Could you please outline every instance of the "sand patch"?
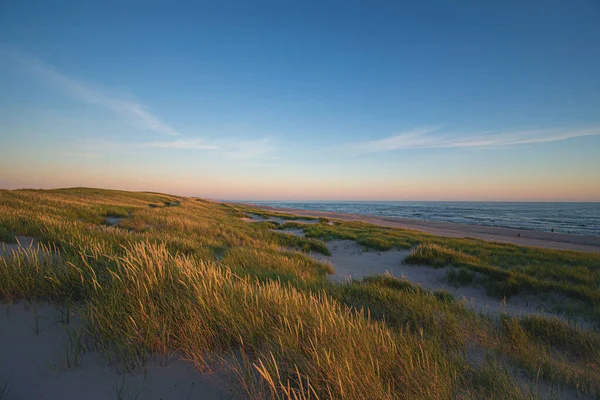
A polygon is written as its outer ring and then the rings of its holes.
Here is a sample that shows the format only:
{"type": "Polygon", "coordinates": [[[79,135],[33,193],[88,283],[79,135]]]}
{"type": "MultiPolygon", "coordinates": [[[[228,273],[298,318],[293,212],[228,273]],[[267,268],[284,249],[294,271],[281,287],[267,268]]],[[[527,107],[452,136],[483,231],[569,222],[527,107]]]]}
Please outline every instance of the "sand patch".
{"type": "Polygon", "coordinates": [[[331,252],[331,256],[326,256],[319,253],[310,253],[314,258],[328,261],[334,265],[335,269],[335,273],[329,278],[336,282],[341,282],[352,279],[358,279],[370,275],[380,275],[388,272],[395,276],[400,276],[405,269],[401,261],[408,256],[409,251],[404,251],[392,250],[383,252],[373,251],[366,251],[359,245],[352,241],[346,240],[335,240],[327,242],[327,246],[331,252]]]}
{"type": "Polygon", "coordinates": [[[244,219],[245,220],[249,220],[252,222],[260,221],[264,221],[268,219],[262,216],[263,215],[254,214],[250,213],[252,214],[247,214],[250,216],[244,219]]]}
{"type": "Polygon", "coordinates": [[[105,217],[105,223],[109,226],[116,226],[125,218],[121,217],[116,217],[109,216],[105,217]]]}
{"type": "Polygon", "coordinates": [[[152,361],[133,373],[119,373],[115,367],[108,364],[104,356],[96,351],[87,351],[75,356],[78,347],[74,338],[81,329],[75,316],[68,325],[61,310],[54,306],[45,304],[32,304],[27,307],[24,302],[16,305],[1,305],[0,313],[0,387],[4,384],[11,390],[8,399],[109,399],[113,398],[134,399],[187,399],[191,398],[216,399],[241,398],[232,394],[229,379],[224,373],[203,373],[190,363],[180,359],[171,360],[165,367],[158,362],[152,361]]]}
{"type": "Polygon", "coordinates": [[[9,244],[8,243],[0,242],[0,257],[8,256],[15,252],[19,251],[20,249],[24,249],[32,247],[35,245],[35,239],[31,237],[21,236],[16,236],[17,243],[13,243],[9,244]]]}

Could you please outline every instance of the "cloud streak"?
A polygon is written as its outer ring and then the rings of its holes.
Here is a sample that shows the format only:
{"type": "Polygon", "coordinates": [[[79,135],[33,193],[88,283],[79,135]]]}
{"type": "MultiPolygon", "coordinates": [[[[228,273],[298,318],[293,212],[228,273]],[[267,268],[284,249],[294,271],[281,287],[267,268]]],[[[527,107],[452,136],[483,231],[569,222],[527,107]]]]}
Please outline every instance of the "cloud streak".
{"type": "Polygon", "coordinates": [[[372,153],[408,149],[447,148],[485,148],[508,147],[530,144],[539,144],[566,140],[579,137],[600,135],[600,128],[593,128],[572,130],[560,129],[554,129],[527,131],[503,132],[484,132],[468,135],[459,135],[451,133],[442,133],[439,128],[422,128],[377,140],[363,142],[351,143],[343,148],[360,153],[372,153]]]}
{"type": "Polygon", "coordinates": [[[248,160],[271,160],[278,159],[277,151],[277,147],[273,139],[267,137],[254,139],[231,140],[222,141],[220,145],[224,150],[224,155],[230,159],[243,161],[248,160]]]}
{"type": "Polygon", "coordinates": [[[137,102],[109,94],[102,90],[77,80],[59,72],[53,67],[40,60],[33,57],[20,54],[12,54],[25,68],[38,77],[54,85],[60,89],[85,102],[103,107],[114,112],[119,115],[132,121],[144,128],[158,133],[173,136],[181,135],[178,131],[158,118],[147,110],[144,105],[137,102]]]}
{"type": "Polygon", "coordinates": [[[145,147],[171,149],[194,150],[215,150],[220,148],[216,145],[206,144],[202,139],[178,139],[180,140],[168,141],[159,141],[144,143],[140,146],[145,147]]]}
{"type": "Polygon", "coordinates": [[[277,147],[273,139],[268,137],[247,139],[232,137],[209,141],[196,137],[185,136],[150,112],[141,103],[113,94],[108,91],[73,78],[59,71],[54,67],[37,58],[22,52],[15,48],[0,45],[0,54],[22,66],[34,76],[81,101],[107,109],[147,130],[166,135],[179,137],[175,139],[144,142],[115,142],[103,139],[81,144],[83,150],[76,149],[68,156],[89,157],[93,153],[94,157],[103,155],[91,151],[100,149],[104,152],[117,151],[124,151],[131,152],[143,149],[157,149],[191,151],[214,151],[228,159],[238,161],[272,160],[277,159],[277,147]]]}
{"type": "Polygon", "coordinates": [[[241,161],[252,160],[271,160],[279,158],[276,154],[277,148],[274,142],[271,138],[266,137],[255,139],[225,139],[209,143],[197,138],[181,139],[170,141],[159,141],[143,143],[138,146],[140,147],[185,150],[199,151],[204,150],[218,150],[220,154],[229,159],[241,161]]]}
{"type": "Polygon", "coordinates": [[[180,138],[168,141],[136,142],[117,142],[105,139],[97,140],[84,140],[72,144],[72,149],[64,155],[84,157],[92,154],[96,157],[100,157],[107,153],[136,153],[141,151],[160,150],[185,151],[208,151],[216,154],[223,159],[253,164],[273,161],[279,159],[277,146],[272,138],[243,139],[239,140],[225,139],[212,142],[208,142],[200,138],[180,138]]]}

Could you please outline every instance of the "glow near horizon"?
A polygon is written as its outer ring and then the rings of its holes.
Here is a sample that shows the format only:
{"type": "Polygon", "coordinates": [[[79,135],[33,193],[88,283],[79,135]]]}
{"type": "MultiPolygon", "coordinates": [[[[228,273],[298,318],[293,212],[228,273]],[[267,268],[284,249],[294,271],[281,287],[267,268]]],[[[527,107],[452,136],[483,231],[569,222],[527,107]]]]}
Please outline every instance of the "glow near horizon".
{"type": "MultiPolygon", "coordinates": [[[[313,106],[303,110],[271,104],[268,110],[244,101],[227,110],[241,115],[231,124],[227,112],[207,119],[211,121],[203,127],[190,105],[190,93],[171,94],[172,106],[151,92],[148,100],[134,96],[129,88],[136,87],[143,93],[159,76],[151,75],[133,85],[118,74],[105,75],[109,85],[97,71],[86,78],[84,63],[78,73],[65,72],[76,64],[77,54],[69,55],[68,69],[25,50],[14,44],[0,46],[0,81],[9,89],[0,95],[0,103],[8,106],[0,114],[0,134],[3,144],[0,150],[0,188],[88,186],[130,190],[144,190],[221,199],[270,200],[505,200],[528,201],[600,201],[600,119],[588,115],[579,122],[545,123],[552,116],[540,114],[537,123],[464,123],[431,124],[431,120],[399,122],[397,129],[385,128],[373,131],[367,128],[375,111],[356,109],[333,118],[322,116],[313,106]],[[362,114],[366,122],[363,127],[348,127],[348,120],[360,119],[362,114]],[[323,123],[323,127],[304,122],[312,118],[311,110],[323,123]],[[258,115],[244,115],[243,108],[254,110],[258,115]],[[282,123],[280,115],[294,117],[282,123]],[[186,112],[176,112],[174,105],[184,108],[186,112]]],[[[332,102],[331,108],[337,113],[336,99],[325,96],[318,100],[332,102]]],[[[599,101],[595,98],[584,103],[590,108],[599,101]]],[[[206,106],[209,97],[194,97],[206,106]]],[[[36,41],[27,41],[27,48],[37,48],[36,41]]],[[[231,100],[234,94],[216,102],[231,100]]]]}

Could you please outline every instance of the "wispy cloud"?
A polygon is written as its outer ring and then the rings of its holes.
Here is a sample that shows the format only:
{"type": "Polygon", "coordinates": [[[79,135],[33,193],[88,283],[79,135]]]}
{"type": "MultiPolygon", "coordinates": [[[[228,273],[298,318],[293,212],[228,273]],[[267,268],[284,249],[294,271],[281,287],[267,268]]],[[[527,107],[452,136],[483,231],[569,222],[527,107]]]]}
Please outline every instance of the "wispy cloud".
{"type": "Polygon", "coordinates": [[[176,139],[170,140],[143,142],[118,142],[102,139],[84,142],[80,143],[80,147],[70,152],[68,156],[91,157],[101,156],[104,152],[121,151],[132,152],[144,149],[166,149],[200,151],[213,150],[230,160],[259,162],[277,159],[277,147],[275,141],[269,137],[247,139],[238,137],[234,134],[222,139],[209,141],[196,137],[186,137],[169,125],[147,110],[144,105],[139,102],[114,94],[110,91],[71,77],[45,62],[28,54],[23,53],[17,49],[5,46],[0,46],[0,53],[19,63],[35,76],[82,101],[102,107],[111,111],[144,128],[155,132],[172,136],[180,136],[176,139]],[[100,149],[103,153],[95,153],[100,149]]]}
{"type": "Polygon", "coordinates": [[[220,148],[218,146],[205,143],[202,139],[180,139],[179,140],[169,141],[160,141],[144,143],[141,144],[142,147],[147,147],[169,149],[196,150],[215,150],[220,148]]]}
{"type": "Polygon", "coordinates": [[[84,152],[67,152],[62,154],[65,156],[78,158],[91,159],[98,159],[103,157],[104,156],[102,153],[84,152]]]}
{"type": "Polygon", "coordinates": [[[198,138],[189,138],[187,139],[181,139],[170,141],[159,141],[143,143],[139,144],[138,147],[184,150],[215,150],[228,159],[241,161],[250,160],[271,160],[279,158],[276,154],[277,148],[272,138],[244,139],[224,139],[215,141],[210,143],[198,138]]]}
{"type": "Polygon", "coordinates": [[[277,146],[272,138],[243,139],[223,139],[212,142],[208,142],[200,138],[180,138],[169,141],[135,142],[118,142],[108,139],[83,140],[71,144],[71,149],[65,155],[82,157],[87,156],[91,159],[92,155],[99,157],[107,153],[136,153],[146,150],[156,149],[161,150],[190,151],[208,151],[215,152],[220,157],[227,160],[241,162],[247,165],[255,165],[267,163],[271,163],[275,160],[279,159],[277,146]]]}
{"type": "Polygon", "coordinates": [[[422,128],[377,140],[353,143],[343,147],[347,150],[351,150],[360,153],[366,153],[381,152],[405,149],[440,148],[481,148],[508,147],[529,144],[536,144],[560,141],[585,136],[600,135],[600,127],[570,130],[564,129],[553,129],[526,131],[502,132],[481,132],[476,134],[462,135],[450,132],[441,132],[440,128],[422,128]]]}
{"type": "Polygon", "coordinates": [[[278,150],[275,141],[269,137],[264,137],[266,138],[235,140],[229,140],[221,141],[220,145],[223,150],[225,156],[234,160],[271,160],[278,159],[278,150]]]}
{"type": "Polygon", "coordinates": [[[123,117],[128,119],[149,130],[159,133],[174,136],[178,136],[179,132],[168,124],[164,122],[147,110],[143,104],[111,94],[106,91],[83,82],[62,73],[50,65],[34,57],[17,52],[12,52],[8,55],[19,62],[28,70],[36,76],[54,85],[60,89],[85,102],[103,107],[112,111],[123,117]]]}

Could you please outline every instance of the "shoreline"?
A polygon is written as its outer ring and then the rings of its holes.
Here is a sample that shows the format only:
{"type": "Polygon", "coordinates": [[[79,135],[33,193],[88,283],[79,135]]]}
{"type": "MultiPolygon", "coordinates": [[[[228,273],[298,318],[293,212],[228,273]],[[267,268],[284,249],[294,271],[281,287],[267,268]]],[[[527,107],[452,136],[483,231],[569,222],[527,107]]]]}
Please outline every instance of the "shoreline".
{"type": "Polygon", "coordinates": [[[351,214],[335,212],[280,208],[247,203],[233,203],[241,204],[268,211],[307,217],[319,217],[351,221],[364,222],[386,227],[415,230],[439,236],[462,238],[468,237],[487,241],[516,244],[526,246],[578,251],[600,253],[600,237],[583,235],[544,232],[531,230],[464,224],[449,222],[420,220],[395,217],[381,217],[358,214],[351,214]]]}

